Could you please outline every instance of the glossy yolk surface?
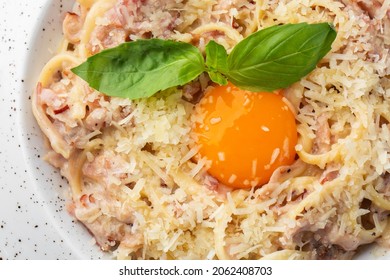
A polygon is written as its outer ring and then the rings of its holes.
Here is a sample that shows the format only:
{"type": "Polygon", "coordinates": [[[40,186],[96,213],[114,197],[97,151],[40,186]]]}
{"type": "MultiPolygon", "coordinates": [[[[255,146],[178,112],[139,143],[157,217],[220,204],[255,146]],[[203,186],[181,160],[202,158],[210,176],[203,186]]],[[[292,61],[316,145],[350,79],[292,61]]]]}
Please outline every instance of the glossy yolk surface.
{"type": "Polygon", "coordinates": [[[212,163],[208,172],[222,183],[228,186],[238,188],[248,188],[261,185],[268,182],[274,170],[280,166],[292,164],[295,158],[295,146],[297,142],[297,129],[294,115],[281,95],[273,93],[255,93],[241,90],[230,84],[226,86],[217,86],[206,92],[205,96],[196,107],[197,121],[194,127],[193,132],[200,148],[199,156],[207,158],[212,163]]]}

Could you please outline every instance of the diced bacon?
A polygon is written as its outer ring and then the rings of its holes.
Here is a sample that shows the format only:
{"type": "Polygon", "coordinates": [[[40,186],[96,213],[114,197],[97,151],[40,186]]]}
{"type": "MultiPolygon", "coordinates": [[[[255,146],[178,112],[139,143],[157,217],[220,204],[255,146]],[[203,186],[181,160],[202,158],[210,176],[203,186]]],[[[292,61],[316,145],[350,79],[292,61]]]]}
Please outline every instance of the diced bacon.
{"type": "Polygon", "coordinates": [[[39,100],[41,104],[44,104],[53,109],[54,111],[59,110],[60,110],[66,106],[66,99],[60,96],[52,90],[47,88],[42,88],[42,89],[39,95],[39,100]]]}
{"type": "Polygon", "coordinates": [[[338,177],[339,173],[338,169],[333,171],[328,172],[324,172],[324,174],[320,180],[321,185],[322,184],[326,184],[324,183],[328,182],[332,181],[338,177]]]}
{"type": "Polygon", "coordinates": [[[60,114],[68,110],[69,110],[69,106],[67,105],[65,105],[65,106],[57,110],[54,110],[54,113],[57,114],[55,115],[60,114]]]}
{"type": "Polygon", "coordinates": [[[125,176],[126,172],[125,168],[126,164],[122,158],[110,153],[106,155],[100,155],[96,156],[92,162],[88,162],[84,164],[83,168],[83,172],[85,176],[97,181],[101,181],[106,182],[110,185],[110,176],[114,176],[122,180],[125,176]]]}
{"type": "Polygon", "coordinates": [[[375,18],[376,14],[376,13],[382,6],[384,0],[357,0],[356,2],[359,7],[364,11],[367,12],[370,17],[371,18],[375,18]]]}
{"type": "Polygon", "coordinates": [[[155,0],[153,1],[133,0],[131,1],[119,1],[113,8],[106,12],[105,17],[107,21],[104,25],[98,25],[93,32],[89,43],[87,46],[92,53],[96,53],[104,49],[114,47],[126,41],[131,40],[130,35],[140,38],[148,38],[157,37],[168,38],[179,23],[178,19],[180,12],[175,8],[178,4],[174,1],[165,1],[155,0]]]}
{"type": "Polygon", "coordinates": [[[100,130],[105,125],[107,121],[109,121],[107,113],[107,110],[103,108],[96,108],[98,109],[94,109],[88,116],[85,121],[85,126],[90,130],[100,130]]]}
{"type": "Polygon", "coordinates": [[[209,175],[207,175],[205,179],[205,184],[209,189],[214,191],[218,189],[219,183],[217,179],[209,175]]]}
{"type": "Polygon", "coordinates": [[[183,88],[183,99],[194,104],[198,103],[202,97],[203,93],[200,82],[198,81],[194,81],[190,83],[185,85],[183,88]]]}
{"type": "Polygon", "coordinates": [[[331,134],[330,127],[328,122],[328,118],[324,115],[320,115],[317,119],[317,124],[316,137],[314,141],[312,150],[314,154],[322,154],[327,152],[330,151],[331,145],[331,134]]]}
{"type": "Polygon", "coordinates": [[[83,25],[84,21],[84,17],[72,12],[68,12],[65,17],[64,21],[63,22],[63,32],[65,37],[69,42],[74,43],[74,44],[79,42],[80,40],[81,32],[83,25]]]}
{"type": "MultiPolygon", "coordinates": [[[[118,45],[127,41],[128,35],[127,31],[120,27],[118,27],[112,24],[113,25],[104,26],[100,26],[95,29],[93,36],[95,36],[96,40],[98,40],[103,48],[103,49],[112,48],[118,45]]],[[[98,48],[91,50],[95,53],[100,51],[102,49],[98,48]]]]}

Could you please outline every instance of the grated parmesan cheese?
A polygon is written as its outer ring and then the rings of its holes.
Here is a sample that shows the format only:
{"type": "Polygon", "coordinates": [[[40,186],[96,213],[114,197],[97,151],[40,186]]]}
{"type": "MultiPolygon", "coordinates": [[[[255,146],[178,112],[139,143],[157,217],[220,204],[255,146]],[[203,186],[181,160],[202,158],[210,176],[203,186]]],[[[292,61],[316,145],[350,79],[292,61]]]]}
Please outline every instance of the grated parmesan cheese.
{"type": "MultiPolygon", "coordinates": [[[[69,208],[71,213],[87,227],[102,250],[113,251],[115,257],[125,259],[306,259],[328,256],[332,258],[351,258],[359,246],[378,241],[388,243],[388,218],[386,214],[390,209],[390,150],[389,107],[390,97],[389,10],[390,0],[359,1],[370,5],[359,5],[353,0],[308,0],[248,1],[148,0],[126,5],[128,0],[92,1],[92,7],[75,6],[75,13],[86,18],[73,52],[62,50],[48,65],[61,65],[62,77],[58,83],[52,79],[58,67],[45,67],[41,76],[52,83],[44,84],[46,100],[55,92],[58,98],[51,104],[42,103],[33,105],[43,128],[51,127],[52,150],[45,159],[58,168],[69,181],[73,196],[69,208]],[[151,37],[191,42],[203,51],[208,41],[215,40],[229,51],[241,40],[260,28],[298,22],[332,22],[337,30],[338,36],[330,52],[313,72],[281,93],[286,104],[296,114],[299,142],[295,147],[299,158],[293,165],[276,169],[269,183],[259,187],[257,180],[244,182],[248,189],[230,189],[220,184],[206,173],[210,162],[204,158],[194,160],[199,150],[191,133],[191,126],[204,120],[194,118],[194,106],[183,99],[183,88],[172,88],[146,99],[132,101],[120,98],[111,98],[91,89],[69,72],[70,65],[106,48],[112,47],[125,41],[151,37]],[[69,113],[55,115],[51,106],[60,106],[69,103],[69,113]],[[364,228],[368,221],[372,228],[364,228]]],[[[280,149],[274,149],[270,163],[263,168],[268,170],[280,155],[280,149]]],[[[204,91],[210,82],[207,75],[202,75],[198,81],[204,91]]],[[[218,124],[222,119],[214,117],[209,124],[218,124]]],[[[220,151],[217,158],[224,162],[225,154],[220,151]]],[[[233,183],[239,174],[231,174],[229,181],[233,183]]],[[[252,173],[258,168],[256,160],[252,162],[252,173]]],[[[261,126],[262,132],[269,132],[269,127],[261,126]]]]}

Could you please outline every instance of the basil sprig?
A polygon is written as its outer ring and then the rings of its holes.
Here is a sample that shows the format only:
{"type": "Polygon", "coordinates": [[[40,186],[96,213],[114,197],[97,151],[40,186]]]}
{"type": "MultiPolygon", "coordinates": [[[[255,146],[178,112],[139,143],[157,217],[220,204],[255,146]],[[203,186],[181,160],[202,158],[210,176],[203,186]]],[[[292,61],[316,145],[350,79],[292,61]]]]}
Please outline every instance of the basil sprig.
{"type": "Polygon", "coordinates": [[[206,60],[196,47],[187,43],[159,39],[139,40],[122,44],[114,48],[108,49],[88,58],[84,63],[72,69],[74,73],[89,83],[91,87],[107,95],[135,99],[149,97],[162,90],[186,84],[198,77],[202,72],[207,72],[212,80],[218,84],[225,85],[228,80],[240,88],[255,91],[270,91],[287,87],[312,71],[320,60],[331,50],[331,46],[337,35],[332,25],[327,23],[313,24],[301,23],[275,26],[261,30],[251,35],[237,44],[229,55],[223,47],[214,41],[210,41],[206,47],[206,60]]]}
{"type": "Polygon", "coordinates": [[[211,80],[221,85],[226,85],[228,82],[226,77],[222,73],[228,73],[228,66],[227,62],[228,56],[227,52],[223,46],[218,44],[214,41],[210,41],[206,47],[206,61],[207,71],[211,80]]]}

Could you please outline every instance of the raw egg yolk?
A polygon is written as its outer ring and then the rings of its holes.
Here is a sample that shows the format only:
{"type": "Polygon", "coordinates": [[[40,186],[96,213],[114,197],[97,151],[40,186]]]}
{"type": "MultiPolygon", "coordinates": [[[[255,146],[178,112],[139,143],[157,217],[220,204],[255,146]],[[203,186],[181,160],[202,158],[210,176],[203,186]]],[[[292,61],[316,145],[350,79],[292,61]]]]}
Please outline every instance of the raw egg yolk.
{"type": "Polygon", "coordinates": [[[251,92],[239,89],[231,84],[225,86],[217,86],[208,90],[200,102],[196,106],[196,120],[193,130],[194,135],[199,148],[199,156],[204,157],[211,162],[208,173],[227,186],[238,188],[248,188],[262,185],[268,182],[275,169],[281,166],[292,164],[295,159],[295,147],[297,143],[297,131],[295,117],[286,100],[282,95],[276,93],[262,92],[251,92]]]}

